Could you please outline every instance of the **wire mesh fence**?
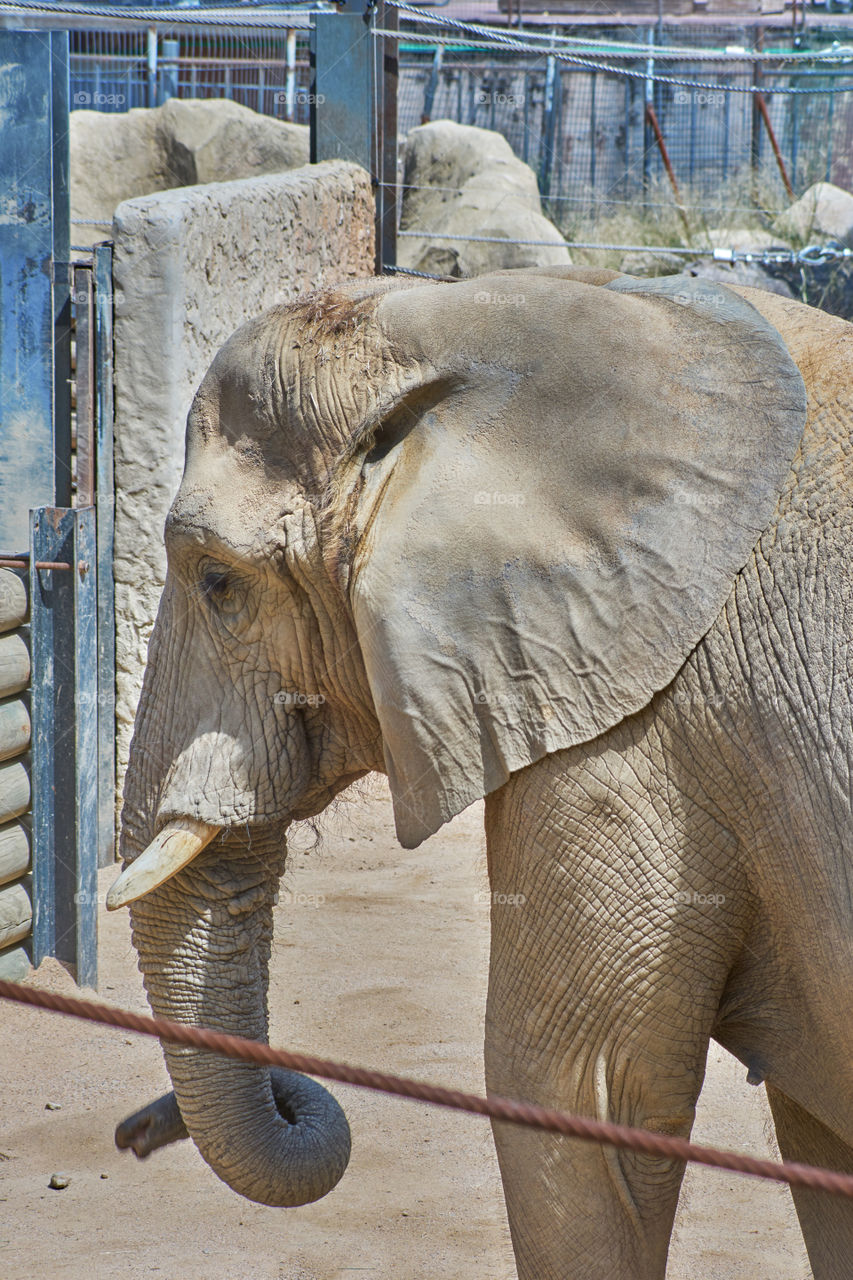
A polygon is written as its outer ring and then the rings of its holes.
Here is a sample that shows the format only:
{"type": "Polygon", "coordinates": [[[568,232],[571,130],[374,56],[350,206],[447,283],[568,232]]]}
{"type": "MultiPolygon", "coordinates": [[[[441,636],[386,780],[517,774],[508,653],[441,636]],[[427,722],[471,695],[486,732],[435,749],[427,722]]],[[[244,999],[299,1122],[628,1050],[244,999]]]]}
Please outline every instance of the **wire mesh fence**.
{"type": "MultiPolygon", "coordinates": [[[[711,199],[746,175],[758,174],[784,199],[786,186],[773,152],[774,137],[791,187],[798,192],[819,179],[853,187],[853,94],[832,91],[850,81],[850,70],[842,64],[770,67],[758,63],[668,58],[664,64],[653,56],[621,58],[615,71],[559,66],[546,50],[534,56],[432,44],[426,35],[401,44],[399,118],[402,133],[427,119],[446,119],[499,131],[537,174],[544,203],[556,212],[571,204],[578,212],[628,202],[666,181],[664,150],[676,181],[694,198],[711,199]],[[770,128],[755,104],[754,86],[760,88],[770,128]],[[649,105],[660,128],[657,138],[650,123],[649,105]],[[790,94],[790,88],[807,89],[808,93],[790,94]]],[[[723,42],[744,44],[744,28],[710,32],[723,42]]],[[[677,34],[663,29],[661,45],[677,34]]]]}
{"type": "Polygon", "coordinates": [[[71,107],[120,112],[134,108],[158,106],[169,98],[227,98],[263,114],[307,124],[309,115],[309,63],[307,18],[300,27],[280,26],[279,30],[233,29],[222,31],[193,30],[177,32],[165,25],[147,30],[71,30],[70,36],[71,107]]]}
{"type": "MultiPolygon", "coordinates": [[[[564,230],[597,213],[605,217],[641,200],[653,208],[657,195],[672,203],[669,184],[676,183],[680,200],[736,216],[738,204],[755,208],[759,182],[763,204],[782,207],[788,195],[821,180],[853,188],[853,94],[842,91],[852,82],[853,31],[813,19],[807,40],[793,29],[769,29],[743,20],[686,29],[683,25],[560,26],[550,29],[484,28],[448,18],[442,7],[402,12],[405,29],[399,41],[399,127],[402,135],[427,119],[445,119],[498,131],[536,172],[546,210],[564,230]]],[[[276,27],[178,28],[164,20],[146,29],[98,31],[94,14],[91,29],[71,31],[72,106],[114,111],[160,104],[168,98],[227,98],[267,115],[307,124],[310,99],[309,14],[282,10],[276,27]]]]}

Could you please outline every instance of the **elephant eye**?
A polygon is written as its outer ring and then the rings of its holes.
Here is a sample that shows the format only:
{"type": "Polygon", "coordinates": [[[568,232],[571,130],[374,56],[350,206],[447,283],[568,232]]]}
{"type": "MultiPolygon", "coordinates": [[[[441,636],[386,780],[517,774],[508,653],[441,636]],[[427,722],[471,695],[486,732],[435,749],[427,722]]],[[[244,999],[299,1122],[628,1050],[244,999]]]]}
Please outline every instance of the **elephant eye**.
{"type": "Polygon", "coordinates": [[[224,614],[234,614],[240,611],[243,606],[245,593],[236,577],[225,570],[211,569],[202,576],[200,585],[202,593],[218,612],[224,614]]]}

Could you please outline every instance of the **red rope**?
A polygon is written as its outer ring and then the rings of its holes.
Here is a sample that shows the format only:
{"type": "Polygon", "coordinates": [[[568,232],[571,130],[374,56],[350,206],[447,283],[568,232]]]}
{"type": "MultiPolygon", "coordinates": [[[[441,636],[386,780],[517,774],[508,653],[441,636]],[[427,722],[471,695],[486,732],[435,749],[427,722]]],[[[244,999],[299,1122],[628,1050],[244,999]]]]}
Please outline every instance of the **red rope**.
{"type": "Polygon", "coordinates": [[[479,1096],[301,1054],[275,1049],[264,1043],[177,1022],[143,1015],[101,1004],[0,980],[0,998],[6,999],[189,1046],[260,1065],[278,1066],[347,1084],[377,1090],[441,1106],[639,1152],[654,1156],[701,1164],[853,1198],[853,1176],[796,1163],[765,1160],[694,1144],[685,1139],[604,1121],[600,1121],[500,1097],[483,1098],[479,1096]]]}

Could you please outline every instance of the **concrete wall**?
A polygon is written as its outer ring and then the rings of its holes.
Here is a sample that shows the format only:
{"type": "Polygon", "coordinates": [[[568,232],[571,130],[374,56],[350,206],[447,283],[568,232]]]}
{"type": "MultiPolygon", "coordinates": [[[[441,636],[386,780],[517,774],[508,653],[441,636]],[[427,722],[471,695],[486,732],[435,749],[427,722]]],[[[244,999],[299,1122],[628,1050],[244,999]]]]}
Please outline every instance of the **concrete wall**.
{"type": "Polygon", "coordinates": [[[185,419],[196,389],[217,349],[240,324],[272,306],[311,290],[373,273],[373,204],[369,176],[355,165],[331,162],[258,178],[173,190],[124,202],[116,210],[113,228],[115,247],[115,464],[116,498],[115,561],[117,628],[117,763],[121,790],[149,638],[165,576],[163,524],[183,471],[185,419]]]}

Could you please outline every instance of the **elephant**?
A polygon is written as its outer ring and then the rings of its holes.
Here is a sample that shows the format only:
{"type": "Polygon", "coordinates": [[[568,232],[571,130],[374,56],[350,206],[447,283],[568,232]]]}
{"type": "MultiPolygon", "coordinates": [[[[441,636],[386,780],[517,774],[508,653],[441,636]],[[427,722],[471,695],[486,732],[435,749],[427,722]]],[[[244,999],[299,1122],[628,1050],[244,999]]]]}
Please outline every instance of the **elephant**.
{"type": "MultiPolygon", "coordinates": [[[[711,1036],[765,1084],[783,1157],[853,1173],[853,864],[851,648],[853,632],[853,326],[777,295],[690,278],[635,279],[612,271],[544,266],[452,282],[390,276],[324,290],[246,322],[216,355],[188,414],[185,471],[165,528],[169,570],[149,650],[124,793],[121,873],[107,900],[111,910],[127,904],[148,998],[156,1014],[264,1041],[273,902],[285,862],[287,825],[319,815],[348,784],[374,770],[388,775],[399,842],[410,849],[483,796],[492,901],[484,1068],[489,1092],[680,1136],[689,1136],[711,1036]]],[[[683,1164],[496,1122],[493,1128],[519,1280],[653,1280],[664,1275],[683,1164]]],[[[351,1138],[339,1106],[321,1086],[170,1044],[163,1045],[174,1092],[121,1125],[118,1140],[141,1154],[187,1132],[218,1176],[240,1194],[267,1205],[296,1206],[328,1192],[344,1172],[351,1138]]],[[[795,1203],[815,1278],[842,1280],[853,1256],[853,1208],[842,1199],[796,1188],[795,1203]]]]}

